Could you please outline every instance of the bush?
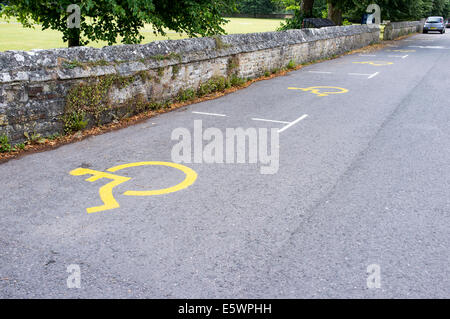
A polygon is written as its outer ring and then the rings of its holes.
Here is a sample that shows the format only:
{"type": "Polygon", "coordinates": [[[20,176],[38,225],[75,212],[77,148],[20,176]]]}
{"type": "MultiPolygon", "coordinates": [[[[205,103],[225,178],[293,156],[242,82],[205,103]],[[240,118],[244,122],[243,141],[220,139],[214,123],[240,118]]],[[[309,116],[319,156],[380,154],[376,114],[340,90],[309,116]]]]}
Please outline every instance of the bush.
{"type": "Polygon", "coordinates": [[[195,90],[190,88],[191,89],[181,90],[178,97],[178,101],[183,102],[194,99],[196,97],[196,93],[195,90]]]}
{"type": "Polygon", "coordinates": [[[232,75],[230,80],[231,86],[243,86],[241,85],[245,84],[246,80],[242,78],[240,78],[236,75],[232,75]]]}
{"type": "Polygon", "coordinates": [[[27,140],[26,144],[28,145],[37,144],[41,144],[45,143],[45,139],[43,138],[41,134],[34,132],[31,133],[25,132],[24,135],[25,136],[27,140]]]}
{"type": "Polygon", "coordinates": [[[223,77],[215,77],[213,78],[212,78],[206,82],[201,84],[198,90],[198,95],[201,96],[216,92],[219,92],[231,87],[232,83],[227,78],[223,77]]]}
{"type": "Polygon", "coordinates": [[[343,22],[344,27],[345,26],[354,24],[347,19],[344,19],[343,22]]]}
{"type": "Polygon", "coordinates": [[[284,31],[292,29],[301,29],[302,27],[303,21],[305,18],[304,14],[299,10],[295,10],[294,15],[293,17],[288,19],[283,23],[281,25],[278,30],[279,31],[284,31]]]}
{"type": "Polygon", "coordinates": [[[64,116],[63,120],[64,124],[64,130],[66,133],[70,133],[82,130],[87,126],[88,122],[85,118],[85,115],[86,116],[84,111],[74,111],[70,113],[65,115],[64,116]]]}
{"type": "Polygon", "coordinates": [[[12,149],[11,145],[7,136],[5,135],[0,135],[0,153],[6,153],[11,151],[12,149]]]}
{"type": "Polygon", "coordinates": [[[287,67],[287,69],[291,70],[296,68],[297,64],[294,62],[296,61],[290,60],[286,67],[287,67]]]}

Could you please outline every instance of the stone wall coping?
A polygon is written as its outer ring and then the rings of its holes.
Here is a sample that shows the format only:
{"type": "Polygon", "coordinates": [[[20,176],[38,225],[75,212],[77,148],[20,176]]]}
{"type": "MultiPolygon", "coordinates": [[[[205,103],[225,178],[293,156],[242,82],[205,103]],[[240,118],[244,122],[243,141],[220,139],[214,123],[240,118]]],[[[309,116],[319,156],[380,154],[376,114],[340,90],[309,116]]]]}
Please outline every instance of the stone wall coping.
{"type": "Polygon", "coordinates": [[[148,44],[138,45],[118,45],[101,48],[82,47],[45,50],[17,51],[0,52],[0,84],[25,81],[34,82],[83,78],[111,74],[127,75],[127,69],[138,70],[146,70],[178,64],[206,60],[238,54],[297,44],[366,33],[379,32],[379,28],[370,28],[366,25],[354,25],[350,26],[330,27],[318,29],[303,29],[273,32],[225,35],[226,36],[157,41],[148,44]],[[133,64],[133,68],[127,68],[128,64],[133,64]]]}
{"type": "Polygon", "coordinates": [[[394,29],[398,29],[410,27],[415,27],[421,24],[421,21],[405,21],[403,22],[392,22],[388,24],[389,27],[389,25],[394,29]]]}

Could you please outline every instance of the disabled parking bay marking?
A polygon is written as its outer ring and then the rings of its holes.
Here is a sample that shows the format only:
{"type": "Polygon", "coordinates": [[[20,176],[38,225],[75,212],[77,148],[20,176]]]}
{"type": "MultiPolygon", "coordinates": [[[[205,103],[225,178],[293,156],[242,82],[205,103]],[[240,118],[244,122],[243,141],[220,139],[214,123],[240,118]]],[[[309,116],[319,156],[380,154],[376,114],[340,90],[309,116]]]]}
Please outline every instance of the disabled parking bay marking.
{"type": "Polygon", "coordinates": [[[131,178],[115,175],[99,171],[83,168],[79,168],[70,172],[70,175],[76,176],[91,175],[93,176],[85,180],[89,182],[94,182],[103,178],[108,179],[113,181],[103,186],[99,189],[99,193],[100,197],[104,204],[104,205],[96,207],[87,208],[88,214],[93,213],[119,208],[120,206],[113,196],[112,192],[115,187],[127,181],[131,180],[131,178]]]}
{"type": "Polygon", "coordinates": [[[107,171],[112,172],[116,172],[127,168],[145,166],[165,166],[174,168],[179,170],[185,173],[186,177],[184,181],[172,187],[167,188],[158,190],[146,191],[127,191],[123,194],[126,196],[150,196],[167,194],[176,192],[186,188],[193,184],[197,178],[197,173],[190,168],[179,164],[167,162],[139,162],[137,163],[125,164],[114,167],[107,170],[107,171]]]}
{"type": "Polygon", "coordinates": [[[70,175],[76,176],[93,175],[85,181],[93,182],[105,178],[113,181],[99,188],[99,195],[104,204],[100,206],[87,208],[89,214],[113,209],[121,207],[115,199],[112,192],[115,187],[131,180],[132,178],[111,174],[123,170],[127,168],[147,166],[164,166],[177,169],[183,172],[186,176],[182,182],[172,187],[156,190],[137,191],[131,190],[127,191],[122,195],[129,196],[150,196],[167,194],[177,192],[190,186],[197,180],[197,173],[190,168],[179,164],[167,162],[141,162],[125,164],[113,167],[104,172],[83,168],[76,169],[70,172],[70,175]]]}
{"type": "Polygon", "coordinates": [[[338,87],[328,86],[314,86],[316,87],[300,88],[290,87],[287,89],[292,90],[300,90],[306,92],[310,92],[320,97],[325,97],[334,94],[342,94],[347,93],[350,91],[347,89],[338,87]],[[328,89],[333,90],[337,90],[335,91],[329,91],[328,89]]]}

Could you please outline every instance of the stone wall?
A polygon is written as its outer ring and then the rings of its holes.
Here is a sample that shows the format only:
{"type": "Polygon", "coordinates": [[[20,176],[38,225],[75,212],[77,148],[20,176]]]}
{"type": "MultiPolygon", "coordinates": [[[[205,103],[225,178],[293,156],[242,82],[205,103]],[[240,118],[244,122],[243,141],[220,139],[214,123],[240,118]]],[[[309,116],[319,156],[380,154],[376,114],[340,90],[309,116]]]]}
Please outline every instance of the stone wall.
{"type": "Polygon", "coordinates": [[[228,78],[232,76],[248,79],[261,76],[267,71],[284,67],[292,60],[296,63],[303,63],[332,56],[379,42],[380,29],[364,26],[345,26],[317,29],[309,29],[250,34],[231,35],[214,38],[203,38],[153,42],[145,45],[125,45],[111,46],[100,49],[84,47],[65,49],[23,51],[11,51],[0,53],[0,135],[6,134],[12,142],[23,141],[25,132],[46,135],[63,132],[66,119],[77,106],[87,106],[89,126],[107,123],[142,111],[142,106],[174,99],[182,92],[197,90],[202,83],[217,77],[228,78]]]}
{"type": "Polygon", "coordinates": [[[423,25],[421,21],[413,21],[409,22],[398,22],[388,23],[385,28],[384,35],[384,40],[393,40],[405,35],[407,35],[413,33],[422,32],[423,28],[423,25]]]}

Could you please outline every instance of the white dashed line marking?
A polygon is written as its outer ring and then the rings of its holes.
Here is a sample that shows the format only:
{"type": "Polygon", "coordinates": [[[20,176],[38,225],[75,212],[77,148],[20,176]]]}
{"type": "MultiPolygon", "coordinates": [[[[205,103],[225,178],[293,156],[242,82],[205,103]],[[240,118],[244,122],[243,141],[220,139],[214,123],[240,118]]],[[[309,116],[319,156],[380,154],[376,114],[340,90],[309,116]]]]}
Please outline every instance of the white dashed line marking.
{"type": "Polygon", "coordinates": [[[370,76],[373,74],[368,74],[354,73],[348,73],[348,75],[355,76],[370,76]]]}
{"type": "Polygon", "coordinates": [[[295,125],[301,121],[307,118],[309,116],[306,114],[302,116],[296,120],[292,122],[283,128],[278,131],[280,133],[284,132],[286,130],[295,125]]]}
{"type": "Polygon", "coordinates": [[[418,39],[416,40],[405,40],[403,41],[409,42],[424,41],[430,42],[434,42],[436,40],[428,39],[418,39]]]}
{"type": "Polygon", "coordinates": [[[409,46],[410,48],[414,48],[429,49],[441,49],[445,50],[450,49],[442,46],[409,46]]]}
{"type": "Polygon", "coordinates": [[[264,119],[256,118],[252,118],[253,121],[269,122],[276,123],[286,124],[290,124],[290,122],[284,121],[272,120],[264,119]]]}
{"type": "Polygon", "coordinates": [[[398,55],[390,55],[387,57],[395,58],[399,58],[404,59],[408,57],[409,55],[400,56],[398,55]]]}
{"type": "Polygon", "coordinates": [[[368,79],[371,79],[375,77],[381,73],[379,72],[377,72],[373,74],[368,77],[368,79]]]}
{"type": "Polygon", "coordinates": [[[332,74],[332,72],[318,71],[309,71],[309,73],[313,73],[324,74],[332,74]]]}
{"type": "Polygon", "coordinates": [[[379,75],[380,72],[377,72],[373,74],[369,74],[353,73],[348,73],[348,75],[353,76],[367,76],[369,80],[370,79],[373,78],[378,75],[379,75]]]}
{"type": "Polygon", "coordinates": [[[194,114],[204,115],[213,116],[223,117],[227,117],[227,115],[221,114],[210,113],[202,112],[191,112],[194,114]]]}

